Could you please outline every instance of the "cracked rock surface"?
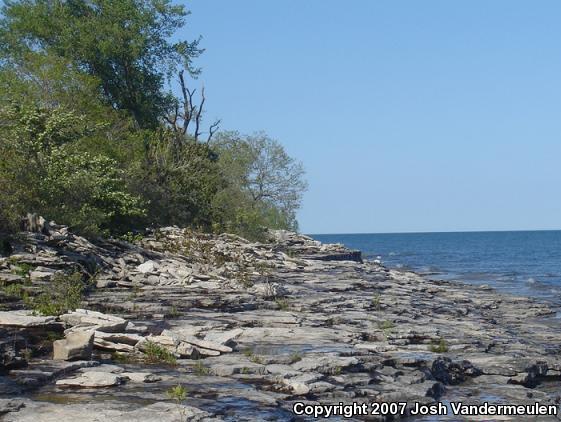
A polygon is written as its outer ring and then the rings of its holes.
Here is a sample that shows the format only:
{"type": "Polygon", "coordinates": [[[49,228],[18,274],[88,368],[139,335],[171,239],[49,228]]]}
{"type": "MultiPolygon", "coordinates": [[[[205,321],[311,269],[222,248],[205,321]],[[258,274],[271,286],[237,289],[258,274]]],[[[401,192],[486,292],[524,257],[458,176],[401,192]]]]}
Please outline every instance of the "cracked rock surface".
{"type": "Polygon", "coordinates": [[[461,400],[465,403],[552,404],[559,407],[561,388],[561,329],[553,309],[537,300],[500,294],[491,289],[452,282],[428,280],[414,273],[389,270],[378,263],[362,260],[359,252],[347,250],[340,245],[323,245],[307,237],[287,232],[273,232],[268,243],[251,243],[233,235],[203,235],[176,228],[166,228],[150,234],[134,244],[112,239],[93,243],[69,232],[65,227],[50,224],[50,233],[25,233],[11,258],[0,258],[0,277],[5,287],[22,282],[31,295],[59,272],[72,269],[95,281],[79,310],[55,317],[41,317],[22,310],[24,303],[5,296],[0,314],[0,413],[5,421],[97,421],[101,420],[160,421],[176,420],[211,421],[296,420],[291,408],[296,401],[319,404],[390,402],[429,403],[461,400]],[[52,361],[53,334],[59,339],[80,333],[93,333],[93,352],[86,360],[52,361]],[[167,360],[145,359],[155,347],[166,352],[167,360]],[[180,400],[169,392],[179,384],[186,393],[180,400]],[[23,263],[30,272],[20,274],[23,263]]]}

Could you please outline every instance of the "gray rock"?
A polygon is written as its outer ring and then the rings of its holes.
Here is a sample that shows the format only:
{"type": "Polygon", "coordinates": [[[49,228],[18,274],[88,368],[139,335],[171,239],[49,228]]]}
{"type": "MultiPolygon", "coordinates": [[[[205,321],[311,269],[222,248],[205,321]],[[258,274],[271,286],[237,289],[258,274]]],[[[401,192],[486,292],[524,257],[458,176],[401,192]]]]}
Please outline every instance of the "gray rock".
{"type": "Polygon", "coordinates": [[[50,225],[43,217],[38,215],[34,213],[28,213],[21,221],[21,230],[25,231],[37,233],[41,233],[49,236],[50,230],[50,225]]]}
{"type": "Polygon", "coordinates": [[[89,331],[80,331],[68,333],[65,337],[65,339],[57,340],[53,342],[53,359],[58,360],[90,360],[92,355],[94,340],[94,330],[89,331]]]}
{"type": "Polygon", "coordinates": [[[55,385],[62,386],[68,386],[90,388],[98,388],[115,386],[120,384],[126,380],[126,377],[121,374],[117,374],[106,372],[89,371],[81,374],[78,377],[57,380],[55,385]]]}
{"type": "Polygon", "coordinates": [[[0,415],[2,415],[11,412],[16,412],[23,408],[25,406],[24,402],[16,399],[0,399],[0,415]]]}
{"type": "Polygon", "coordinates": [[[204,340],[217,344],[232,347],[236,346],[235,339],[239,337],[243,333],[243,329],[238,328],[232,330],[219,332],[213,331],[206,333],[204,340]]]}
{"type": "Polygon", "coordinates": [[[56,324],[56,318],[52,316],[34,316],[32,311],[22,310],[16,311],[0,311],[0,326],[21,327],[41,327],[56,324]]]}
{"type": "Polygon", "coordinates": [[[137,271],[138,271],[144,274],[147,273],[153,273],[157,270],[158,266],[159,265],[155,262],[150,260],[145,262],[141,264],[136,267],[137,271]]]}
{"type": "Polygon", "coordinates": [[[81,325],[82,326],[93,326],[97,331],[110,332],[124,332],[128,323],[124,318],[99,312],[82,309],[76,309],[76,311],[66,314],[60,316],[60,319],[71,326],[81,325]]]}
{"type": "Polygon", "coordinates": [[[151,373],[139,372],[124,372],[120,374],[122,375],[122,376],[127,378],[133,382],[142,383],[152,383],[160,381],[162,378],[159,376],[155,375],[151,373]]]}
{"type": "Polygon", "coordinates": [[[307,373],[297,376],[283,379],[282,382],[291,390],[292,394],[297,395],[305,395],[309,393],[311,389],[310,385],[322,378],[322,374],[312,373],[307,373]]]}

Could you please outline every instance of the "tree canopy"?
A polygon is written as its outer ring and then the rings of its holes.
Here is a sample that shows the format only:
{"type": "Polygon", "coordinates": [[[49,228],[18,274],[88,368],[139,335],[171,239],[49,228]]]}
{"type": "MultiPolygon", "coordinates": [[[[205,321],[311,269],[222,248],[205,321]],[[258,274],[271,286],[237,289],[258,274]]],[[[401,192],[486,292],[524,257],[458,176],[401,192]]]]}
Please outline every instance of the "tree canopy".
{"type": "Polygon", "coordinates": [[[261,237],[265,228],[297,228],[295,213],[300,205],[305,185],[302,166],[286,154],[281,144],[262,133],[246,137],[234,132],[219,133],[219,120],[203,129],[206,98],[203,89],[199,95],[189,85],[199,73],[193,61],[201,52],[198,37],[193,41],[175,40],[175,32],[184,26],[189,12],[182,6],[163,0],[8,0],[2,7],[0,19],[0,235],[16,228],[19,218],[27,212],[39,213],[86,235],[117,234],[150,226],[173,225],[197,227],[203,230],[229,231],[253,238],[261,237]],[[169,90],[174,79],[177,94],[169,90]]]}
{"type": "Polygon", "coordinates": [[[5,60],[18,63],[35,54],[53,54],[66,60],[80,70],[100,80],[100,94],[108,104],[117,109],[128,110],[134,117],[140,127],[155,128],[173,103],[173,96],[163,89],[164,83],[182,66],[194,75],[199,71],[193,67],[193,60],[201,53],[198,40],[171,42],[170,37],[185,24],[185,19],[188,13],[182,5],[174,5],[168,0],[25,0],[21,1],[7,1],[2,9],[3,18],[0,27],[0,47],[5,60]]]}

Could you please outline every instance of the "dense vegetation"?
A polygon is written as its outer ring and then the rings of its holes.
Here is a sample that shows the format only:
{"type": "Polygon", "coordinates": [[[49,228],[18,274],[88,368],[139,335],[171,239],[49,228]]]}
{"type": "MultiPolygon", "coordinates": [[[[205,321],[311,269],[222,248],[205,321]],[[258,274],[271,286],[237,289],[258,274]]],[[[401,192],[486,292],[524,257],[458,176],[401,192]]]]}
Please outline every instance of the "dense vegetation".
{"type": "Polygon", "coordinates": [[[235,132],[218,132],[219,122],[204,126],[205,95],[188,86],[201,73],[193,63],[202,52],[198,40],[172,42],[175,32],[184,26],[188,11],[168,0],[20,0],[4,2],[0,18],[0,238],[17,229],[21,216],[28,212],[37,213],[86,235],[120,234],[146,227],[172,224],[208,230],[233,232],[258,239],[264,227],[296,229],[295,214],[306,186],[301,165],[288,156],[280,144],[263,133],[248,137],[235,132]]]}

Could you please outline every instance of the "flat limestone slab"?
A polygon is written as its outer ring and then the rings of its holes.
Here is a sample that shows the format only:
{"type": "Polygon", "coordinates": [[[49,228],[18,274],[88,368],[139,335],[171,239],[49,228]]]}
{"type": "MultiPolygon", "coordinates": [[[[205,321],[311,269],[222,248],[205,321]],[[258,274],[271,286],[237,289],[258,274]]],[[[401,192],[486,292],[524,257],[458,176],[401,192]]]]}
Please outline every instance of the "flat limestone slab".
{"type": "Polygon", "coordinates": [[[56,381],[56,385],[61,386],[88,387],[86,388],[111,387],[121,384],[126,378],[119,374],[97,371],[89,371],[83,373],[77,377],[74,378],[62,379],[56,381]]]}
{"type": "Polygon", "coordinates": [[[28,327],[38,327],[56,324],[56,317],[52,316],[41,316],[33,315],[33,311],[23,310],[19,310],[15,311],[0,311],[0,326],[21,327],[23,328],[28,327]]]}

